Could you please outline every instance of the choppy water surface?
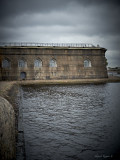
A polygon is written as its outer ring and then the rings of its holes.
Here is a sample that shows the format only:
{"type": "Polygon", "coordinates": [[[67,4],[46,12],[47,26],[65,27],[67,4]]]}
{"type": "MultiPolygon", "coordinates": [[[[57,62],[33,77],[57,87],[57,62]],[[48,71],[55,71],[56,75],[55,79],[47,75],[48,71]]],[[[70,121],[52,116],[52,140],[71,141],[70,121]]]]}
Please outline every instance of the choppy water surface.
{"type": "Polygon", "coordinates": [[[44,86],[29,86],[21,88],[21,97],[23,112],[23,118],[24,130],[25,144],[26,160],[77,160],[108,159],[112,159],[115,153],[119,152],[120,146],[120,104],[120,83],[108,83],[110,84],[92,85],[72,85],[64,86],[60,85],[44,86]]]}

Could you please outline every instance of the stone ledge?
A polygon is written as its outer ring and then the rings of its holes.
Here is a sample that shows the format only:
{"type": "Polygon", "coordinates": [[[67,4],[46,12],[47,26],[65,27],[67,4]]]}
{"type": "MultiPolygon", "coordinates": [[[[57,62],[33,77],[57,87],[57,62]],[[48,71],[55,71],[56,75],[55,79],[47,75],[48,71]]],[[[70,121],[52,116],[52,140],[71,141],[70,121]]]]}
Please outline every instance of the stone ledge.
{"type": "Polygon", "coordinates": [[[50,85],[51,84],[64,84],[62,85],[67,84],[96,84],[105,83],[120,82],[120,78],[118,77],[108,77],[110,78],[96,79],[76,79],[72,80],[74,79],[59,80],[29,80],[17,81],[17,84],[21,85],[25,85],[40,84],[42,85],[46,84],[50,85]]]}

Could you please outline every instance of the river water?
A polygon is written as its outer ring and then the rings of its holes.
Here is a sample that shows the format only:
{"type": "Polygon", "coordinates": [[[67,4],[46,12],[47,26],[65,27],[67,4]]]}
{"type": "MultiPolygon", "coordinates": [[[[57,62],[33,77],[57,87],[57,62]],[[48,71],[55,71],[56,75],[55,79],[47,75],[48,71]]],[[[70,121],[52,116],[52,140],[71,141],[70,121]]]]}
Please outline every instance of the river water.
{"type": "Polygon", "coordinates": [[[112,159],[120,150],[120,87],[120,83],[106,83],[108,84],[92,85],[48,85],[40,86],[36,85],[30,86],[25,86],[21,87],[20,92],[22,110],[23,118],[24,138],[25,142],[25,150],[26,160],[77,160],[112,159]]]}

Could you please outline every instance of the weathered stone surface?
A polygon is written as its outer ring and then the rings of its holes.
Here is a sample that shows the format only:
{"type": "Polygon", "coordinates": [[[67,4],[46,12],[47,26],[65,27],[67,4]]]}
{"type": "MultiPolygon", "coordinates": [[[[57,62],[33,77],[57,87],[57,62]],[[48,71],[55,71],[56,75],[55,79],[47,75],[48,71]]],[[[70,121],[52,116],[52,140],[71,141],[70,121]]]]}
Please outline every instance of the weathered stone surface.
{"type": "Polygon", "coordinates": [[[23,79],[30,80],[46,80],[53,79],[51,80],[58,79],[80,79],[103,78],[107,78],[106,60],[105,55],[106,49],[104,48],[97,47],[89,48],[85,47],[81,48],[77,48],[51,47],[29,47],[25,46],[27,47],[2,47],[0,48],[1,60],[1,64],[6,58],[10,63],[10,67],[8,67],[4,68],[2,65],[1,70],[1,77],[0,79],[5,80],[19,80],[23,79]],[[34,63],[36,59],[38,59],[42,61],[42,66],[40,67],[36,67],[35,68],[34,63]],[[91,67],[85,67],[84,65],[84,61],[88,59],[91,63],[91,67]],[[50,66],[50,62],[51,60],[55,60],[57,64],[54,68],[50,66]],[[25,64],[25,66],[23,67],[19,67],[19,60],[24,60],[25,64]],[[26,78],[20,78],[22,77],[20,76],[24,77],[26,78]]]}
{"type": "Polygon", "coordinates": [[[12,106],[7,100],[2,97],[0,97],[0,159],[3,160],[10,160],[15,159],[15,152],[16,148],[15,143],[16,145],[15,138],[15,116],[14,111],[12,106]]]}

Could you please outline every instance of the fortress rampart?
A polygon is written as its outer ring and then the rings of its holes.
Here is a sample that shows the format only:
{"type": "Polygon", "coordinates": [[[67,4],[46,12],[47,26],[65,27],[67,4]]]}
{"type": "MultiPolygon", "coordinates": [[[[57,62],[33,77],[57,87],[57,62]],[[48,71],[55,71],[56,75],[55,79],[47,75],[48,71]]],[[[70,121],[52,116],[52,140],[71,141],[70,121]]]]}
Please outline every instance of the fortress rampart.
{"type": "Polygon", "coordinates": [[[12,44],[8,43],[10,44],[1,44],[0,49],[0,80],[34,80],[67,79],[82,79],[103,78],[107,78],[106,60],[105,55],[106,49],[98,46],[96,47],[92,45],[88,44],[42,44],[34,43],[36,44],[30,43],[16,43],[12,44]]]}

